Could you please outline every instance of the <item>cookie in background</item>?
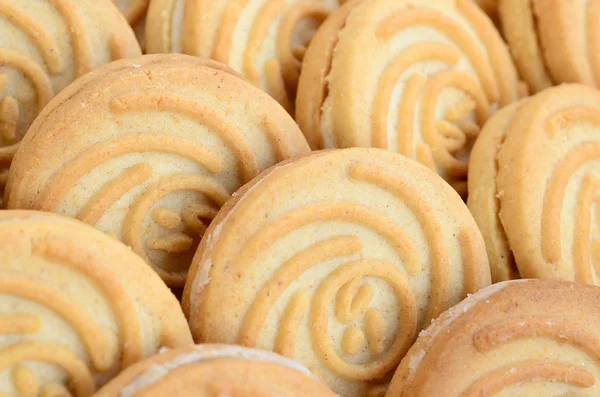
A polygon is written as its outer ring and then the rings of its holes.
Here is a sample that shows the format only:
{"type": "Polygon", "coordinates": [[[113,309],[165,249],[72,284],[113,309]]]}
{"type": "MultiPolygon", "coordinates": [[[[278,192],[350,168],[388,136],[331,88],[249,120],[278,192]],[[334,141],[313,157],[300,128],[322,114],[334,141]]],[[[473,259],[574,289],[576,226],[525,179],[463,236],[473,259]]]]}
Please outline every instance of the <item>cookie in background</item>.
{"type": "Polygon", "coordinates": [[[314,33],[327,16],[346,0],[261,0],[257,1],[223,0],[216,1],[194,0],[151,0],[147,19],[146,40],[148,53],[160,53],[179,52],[204,58],[211,58],[226,64],[271,95],[289,112],[293,114],[298,79],[305,50],[314,33]]]}
{"type": "Polygon", "coordinates": [[[241,185],[255,177],[262,170],[280,161],[309,152],[306,141],[292,118],[277,102],[221,64],[185,55],[161,55],[146,56],[112,63],[76,81],[47,106],[26,135],[11,167],[6,193],[7,208],[36,209],[59,213],[79,219],[121,240],[149,263],[171,287],[183,286],[194,252],[206,228],[219,209],[241,185]]]}
{"type": "Polygon", "coordinates": [[[402,362],[394,376],[386,397],[432,397],[519,396],[594,396],[600,394],[600,313],[598,305],[600,288],[571,282],[530,279],[504,282],[482,289],[442,315],[421,334],[402,362]]]}
{"type": "Polygon", "coordinates": [[[373,147],[387,149],[417,160],[438,173],[462,195],[466,196],[467,163],[471,147],[481,127],[498,108],[514,101],[519,97],[517,75],[508,50],[491,20],[472,0],[375,0],[369,1],[355,0],[347,3],[326,21],[312,40],[305,58],[298,89],[296,118],[312,149],[340,147],[373,147]]]}
{"type": "Polygon", "coordinates": [[[0,5],[0,80],[0,196],[3,190],[9,166],[20,141],[35,118],[48,102],[66,86],[78,77],[113,60],[141,55],[140,48],[130,27],[110,0],[4,0],[0,5]]]}
{"type": "Polygon", "coordinates": [[[145,49],[145,25],[146,13],[150,0],[112,0],[123,14],[134,30],[136,37],[142,49],[145,49]]]}
{"type": "Polygon", "coordinates": [[[531,0],[498,0],[498,11],[503,32],[507,40],[522,79],[528,84],[531,92],[538,92],[553,85],[563,83],[580,83],[595,87],[600,87],[600,4],[595,1],[531,0]]]}
{"type": "Polygon", "coordinates": [[[99,391],[93,397],[106,397],[165,396],[180,397],[193,395],[262,396],[300,397],[312,396],[335,397],[336,395],[304,367],[293,361],[273,353],[231,345],[207,344],[166,351],[130,367],[99,391]]]}
{"type": "Polygon", "coordinates": [[[324,380],[337,393],[343,396],[365,396],[385,389],[390,376],[421,330],[434,318],[465,297],[490,283],[489,267],[482,237],[466,206],[456,192],[437,175],[420,164],[397,154],[378,149],[352,148],[319,152],[272,167],[244,187],[222,208],[202,240],[186,283],[182,302],[196,342],[234,343],[275,352],[300,362],[324,380]]]}
{"type": "Polygon", "coordinates": [[[186,320],[177,301],[163,282],[146,264],[125,245],[85,224],[59,215],[32,211],[0,211],[0,364],[0,392],[4,395],[35,396],[68,396],[88,397],[120,371],[136,362],[154,354],[162,347],[181,347],[191,345],[192,340],[186,320]]]}
{"type": "Polygon", "coordinates": [[[492,278],[495,282],[518,277],[560,279],[600,285],[600,228],[598,208],[598,193],[600,173],[600,91],[583,85],[573,84],[550,88],[524,101],[501,110],[486,125],[473,150],[469,172],[469,196],[468,205],[485,238],[492,271],[492,278]]]}

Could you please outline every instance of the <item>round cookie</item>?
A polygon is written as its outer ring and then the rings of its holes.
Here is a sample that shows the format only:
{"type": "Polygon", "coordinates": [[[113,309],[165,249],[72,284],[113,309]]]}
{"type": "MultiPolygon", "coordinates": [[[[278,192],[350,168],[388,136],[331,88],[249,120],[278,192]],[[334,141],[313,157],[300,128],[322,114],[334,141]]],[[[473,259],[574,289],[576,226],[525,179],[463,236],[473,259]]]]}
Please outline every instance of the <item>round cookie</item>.
{"type": "Polygon", "coordinates": [[[600,311],[598,304],[600,297],[600,288],[566,281],[532,279],[502,282],[482,290],[440,316],[427,330],[423,331],[400,365],[385,397],[471,397],[478,396],[519,397],[542,396],[595,396],[600,394],[600,311]]]}
{"type": "Polygon", "coordinates": [[[431,320],[466,296],[490,283],[489,267],[482,237],[465,205],[453,189],[427,168],[400,155],[379,149],[353,148],[319,152],[275,166],[243,187],[220,212],[201,242],[184,289],[183,305],[196,341],[237,344],[274,351],[300,362],[324,379],[335,392],[345,396],[361,396],[385,387],[386,375],[394,369],[420,330],[431,320]]]}
{"type": "Polygon", "coordinates": [[[37,115],[50,100],[67,85],[78,77],[97,67],[113,60],[140,55],[140,50],[133,33],[114,5],[108,0],[4,0],[0,7],[0,195],[4,187],[10,163],[21,139],[37,115]]]}
{"type": "Polygon", "coordinates": [[[553,0],[499,0],[499,12],[504,34],[509,44],[522,78],[529,84],[531,91],[538,92],[556,83],[580,83],[596,87],[600,87],[600,4],[595,1],[577,0],[573,1],[553,0]]]}
{"type": "Polygon", "coordinates": [[[184,55],[153,55],[112,63],[75,82],[45,108],[24,139],[12,166],[6,192],[7,206],[56,212],[77,218],[119,238],[147,261],[170,286],[182,286],[197,245],[209,222],[234,191],[269,166],[293,156],[307,153],[310,149],[293,119],[271,98],[220,64],[184,55]]]}
{"type": "Polygon", "coordinates": [[[300,70],[305,50],[313,35],[324,19],[345,0],[260,0],[256,1],[242,0],[153,0],[148,11],[146,39],[148,53],[159,53],[180,52],[205,58],[211,58],[228,65],[275,98],[285,108],[292,114],[300,70]]]}
{"type": "Polygon", "coordinates": [[[306,54],[298,89],[296,118],[312,149],[339,147],[377,147],[400,153],[434,169],[462,195],[466,195],[467,162],[470,149],[482,126],[496,108],[510,103],[518,98],[518,83],[515,70],[507,50],[492,22],[472,0],[354,0],[343,6],[328,19],[314,37],[306,54]]]}
{"type": "Polygon", "coordinates": [[[154,354],[162,347],[181,347],[191,345],[192,339],[184,316],[174,296],[155,273],[136,255],[118,241],[80,222],[54,214],[31,211],[0,211],[0,394],[12,396],[64,396],[87,397],[121,370],[144,358],[154,354]]]}
{"type": "Polygon", "coordinates": [[[512,253],[520,274],[526,278],[543,278],[562,279],[600,285],[600,246],[595,238],[600,231],[596,197],[600,172],[600,92],[592,88],[576,84],[550,88],[525,101],[521,105],[504,110],[491,124],[476,146],[470,176],[479,175],[469,180],[469,194],[475,197],[468,203],[488,242],[488,252],[493,257],[492,251],[503,244],[506,249],[499,251],[504,258],[491,258],[490,263],[510,262],[506,255],[512,253]],[[495,239],[496,248],[489,243],[495,239]],[[495,157],[496,165],[490,162],[495,157]],[[500,221],[493,221],[497,215],[500,221]]]}
{"type": "Polygon", "coordinates": [[[302,397],[311,396],[336,397],[336,395],[317,379],[305,368],[293,361],[272,353],[231,345],[206,344],[193,347],[170,350],[139,363],[124,371],[97,393],[94,397],[132,397],[141,396],[148,397],[168,395],[174,397],[193,396],[229,396],[233,397],[254,396],[302,397]]]}

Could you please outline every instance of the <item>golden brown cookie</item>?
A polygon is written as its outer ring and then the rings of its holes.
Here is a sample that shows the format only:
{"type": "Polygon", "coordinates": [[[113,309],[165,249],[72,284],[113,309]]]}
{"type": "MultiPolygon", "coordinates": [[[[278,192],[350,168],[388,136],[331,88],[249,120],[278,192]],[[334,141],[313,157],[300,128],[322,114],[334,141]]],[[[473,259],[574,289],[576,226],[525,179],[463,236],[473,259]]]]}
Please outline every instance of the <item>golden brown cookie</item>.
{"type": "Polygon", "coordinates": [[[315,31],[332,10],[336,9],[343,0],[169,0],[153,0],[148,11],[146,39],[148,53],[180,52],[205,58],[212,58],[228,65],[275,98],[292,114],[299,74],[305,50],[315,31]]]}
{"type": "Polygon", "coordinates": [[[538,92],[556,83],[580,83],[596,87],[600,87],[600,3],[595,0],[586,1],[582,0],[571,1],[555,0],[499,0],[499,12],[504,34],[509,44],[521,76],[529,85],[531,91],[538,92]]]}
{"type": "Polygon", "coordinates": [[[194,259],[184,292],[183,305],[196,341],[239,344],[269,350],[297,360],[323,378],[334,391],[344,396],[363,396],[385,387],[386,375],[395,368],[420,331],[431,320],[466,296],[491,283],[483,239],[464,203],[452,188],[427,168],[400,155],[379,149],[353,148],[320,152],[275,166],[243,187],[221,211],[209,228],[194,259]]]}
{"type": "Polygon", "coordinates": [[[499,0],[475,0],[478,5],[493,19],[495,19],[497,15],[497,11],[499,0]]]}
{"type": "Polygon", "coordinates": [[[153,55],[113,63],[79,79],[46,107],[26,136],[11,168],[6,194],[8,208],[28,208],[56,212],[77,218],[119,238],[141,256],[172,286],[182,286],[195,249],[209,222],[237,188],[254,177],[262,170],[282,160],[308,152],[308,145],[294,121],[273,99],[220,64],[184,55],[153,55]]]}
{"type": "Polygon", "coordinates": [[[144,358],[154,354],[162,347],[181,347],[191,345],[192,341],[188,326],[176,299],[156,274],[136,255],[118,241],[80,222],[53,214],[31,211],[0,211],[0,396],[64,396],[87,397],[121,370],[144,358]]]}
{"type": "Polygon", "coordinates": [[[108,0],[2,0],[0,7],[0,195],[6,181],[8,168],[19,142],[39,112],[55,95],[76,78],[99,66],[114,60],[140,55],[140,50],[133,33],[114,5],[108,0]]]}
{"type": "MultiPolygon", "coordinates": [[[[600,92],[592,88],[576,84],[550,88],[518,105],[504,110],[492,119],[474,149],[469,182],[469,206],[486,237],[491,263],[509,264],[512,254],[522,277],[562,279],[600,285],[600,245],[597,240],[600,229],[597,197],[600,173],[600,92]]],[[[498,280],[509,278],[506,266],[498,266],[496,274],[504,273],[498,280]]]]}
{"type": "Polygon", "coordinates": [[[310,396],[335,397],[336,395],[298,363],[272,353],[231,345],[206,344],[180,349],[169,350],[137,364],[124,371],[98,392],[94,397],[161,397],[165,396],[178,397],[188,396],[269,397],[305,397],[310,396]]]}
{"type": "Polygon", "coordinates": [[[566,281],[519,280],[499,283],[482,290],[440,316],[427,330],[423,331],[398,368],[386,397],[479,397],[484,396],[513,397],[553,396],[570,397],[596,396],[600,394],[600,311],[598,303],[600,299],[600,288],[566,281]]]}
{"type": "Polygon", "coordinates": [[[498,107],[511,103],[518,98],[516,73],[508,51],[490,19],[470,0],[355,0],[349,2],[331,16],[316,34],[307,51],[298,89],[296,117],[312,148],[350,147],[355,146],[384,148],[417,160],[435,170],[462,194],[466,194],[467,161],[472,144],[483,124],[498,107]]]}

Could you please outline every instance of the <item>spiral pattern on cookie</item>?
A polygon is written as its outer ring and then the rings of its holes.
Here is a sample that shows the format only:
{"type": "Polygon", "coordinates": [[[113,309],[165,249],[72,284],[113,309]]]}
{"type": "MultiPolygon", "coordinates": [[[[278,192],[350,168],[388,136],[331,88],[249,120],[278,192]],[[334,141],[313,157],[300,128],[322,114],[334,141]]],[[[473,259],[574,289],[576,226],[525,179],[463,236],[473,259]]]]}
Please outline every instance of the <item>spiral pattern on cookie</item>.
{"type": "Polygon", "coordinates": [[[5,211],[0,220],[0,231],[5,258],[0,270],[0,373],[9,373],[10,384],[3,384],[3,391],[7,389],[18,395],[36,395],[45,396],[60,391],[62,395],[89,396],[119,370],[138,361],[162,346],[175,347],[185,345],[191,341],[182,313],[177,311],[177,304],[157,277],[147,270],[144,263],[133,255],[123,246],[91,228],[57,216],[33,212],[5,211]],[[147,299],[142,295],[151,290],[162,295],[147,299]],[[118,270],[121,265],[131,266],[131,273],[118,270]],[[55,368],[48,373],[39,363],[55,368]],[[129,284],[140,281],[144,286],[134,287],[129,284]],[[144,317],[139,315],[140,308],[145,311],[144,317]],[[150,321],[154,327],[148,335],[150,321]],[[160,313],[168,308],[170,313],[160,313]],[[160,301],[159,296],[168,298],[160,301]],[[139,279],[129,275],[137,274],[139,279]],[[144,307],[151,304],[157,307],[144,307]]]}
{"type": "Polygon", "coordinates": [[[443,315],[422,333],[401,364],[395,375],[387,395],[391,397],[440,395],[445,396],[541,395],[564,396],[590,396],[598,393],[598,369],[600,365],[600,336],[597,331],[597,316],[583,318],[572,310],[573,305],[591,305],[600,296],[598,288],[569,282],[532,280],[501,282],[482,290],[443,315]],[[436,359],[440,360],[432,372],[431,368],[436,359]]]}
{"type": "Polygon", "coordinates": [[[23,145],[33,144],[29,156],[17,157],[14,173],[41,164],[52,171],[33,176],[36,182],[43,185],[39,191],[31,189],[16,178],[9,182],[8,206],[12,208],[24,207],[62,213],[77,218],[119,238],[147,261],[169,285],[182,285],[195,250],[209,223],[235,190],[267,167],[308,150],[305,140],[289,115],[274,101],[218,63],[201,61],[191,57],[158,55],[145,57],[109,66],[106,73],[91,79],[81,90],[78,98],[71,97],[66,103],[48,110],[48,115],[67,111],[81,123],[89,123],[88,131],[74,128],[62,132],[80,144],[63,141],[70,148],[52,155],[44,152],[54,145],[51,129],[65,127],[59,123],[47,127],[43,120],[33,128],[48,131],[23,145]],[[203,89],[189,91],[178,73],[192,79],[203,79],[203,89]],[[86,95],[101,86],[106,95],[91,99],[86,95]],[[45,161],[38,164],[39,156],[54,156],[51,167],[45,161]],[[231,102],[232,91],[223,91],[223,86],[235,91],[239,99],[231,102]],[[251,95],[255,105],[247,107],[245,102],[251,95]],[[164,83],[154,85],[154,78],[164,83]],[[122,79],[131,79],[130,85],[122,79]]]}
{"type": "MultiPolygon", "coordinates": [[[[21,139],[36,116],[55,95],[74,79],[90,71],[95,67],[113,60],[140,54],[139,47],[129,27],[114,15],[118,12],[111,6],[99,6],[90,1],[76,2],[72,0],[45,0],[41,2],[28,0],[11,1],[0,4],[0,80],[0,169],[8,168],[21,139]],[[91,38],[98,37],[106,44],[106,49],[93,49],[91,38]],[[110,21],[99,26],[91,17],[110,21]]],[[[0,189],[4,186],[3,176],[0,180],[0,189]]]]}
{"type": "Polygon", "coordinates": [[[318,27],[342,1],[336,0],[297,0],[293,1],[279,0],[263,0],[259,2],[251,2],[247,0],[229,0],[217,3],[200,0],[164,0],[152,5],[148,25],[151,32],[165,32],[170,38],[169,42],[164,41],[165,36],[154,34],[149,36],[149,52],[178,52],[212,58],[228,65],[275,98],[287,110],[293,114],[295,95],[303,57],[311,37],[318,27]],[[166,9],[171,11],[170,18],[158,18],[158,14],[166,9]],[[198,24],[198,18],[202,14],[202,22],[198,24]]]}
{"type": "Polygon", "coordinates": [[[299,89],[297,119],[313,148],[364,146],[382,148],[408,156],[435,170],[447,180],[462,194],[466,194],[466,177],[469,151],[481,127],[498,106],[506,105],[517,98],[516,74],[508,53],[493,24],[472,0],[454,0],[449,2],[377,0],[373,2],[354,1],[336,12],[311,43],[299,89]]]}
{"type": "Polygon", "coordinates": [[[457,300],[489,283],[489,272],[481,236],[458,196],[434,174],[419,165],[394,154],[371,149],[351,149],[318,154],[278,167],[246,186],[239,196],[224,209],[203,240],[184,292],[184,305],[189,309],[191,326],[198,340],[234,343],[271,350],[288,357],[297,359],[323,377],[337,393],[346,394],[351,390],[365,392],[378,386],[377,381],[394,368],[407,350],[421,328],[457,300]],[[425,184],[460,207],[453,220],[464,217],[464,222],[449,225],[440,219],[440,203],[427,199],[423,191],[425,184]],[[243,302],[222,307],[218,316],[213,308],[222,292],[233,302],[243,302]],[[333,182],[338,194],[326,188],[333,182]],[[423,181],[407,176],[410,172],[419,176],[423,181]],[[441,234],[445,229],[451,238],[441,234]],[[404,228],[409,223],[414,229],[404,228]]]}

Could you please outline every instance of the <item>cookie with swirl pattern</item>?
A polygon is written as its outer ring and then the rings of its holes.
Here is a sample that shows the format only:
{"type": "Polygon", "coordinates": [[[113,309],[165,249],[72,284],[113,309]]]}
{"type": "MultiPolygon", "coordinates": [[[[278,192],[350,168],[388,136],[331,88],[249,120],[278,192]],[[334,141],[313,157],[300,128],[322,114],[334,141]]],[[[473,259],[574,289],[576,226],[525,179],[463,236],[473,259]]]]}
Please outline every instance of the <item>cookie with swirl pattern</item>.
{"type": "Polygon", "coordinates": [[[466,296],[490,283],[489,267],[482,237],[465,205],[453,189],[434,173],[421,165],[400,155],[379,149],[353,148],[320,152],[273,167],[246,185],[221,211],[202,240],[184,289],[183,302],[196,341],[239,344],[273,351],[299,361],[324,379],[335,392],[345,396],[364,396],[385,389],[386,377],[397,365],[423,327],[445,310],[466,296]]]}
{"type": "Polygon", "coordinates": [[[515,397],[546,396],[574,397],[600,395],[600,311],[597,303],[600,298],[600,288],[566,281],[529,279],[502,282],[483,289],[436,319],[432,325],[420,334],[416,342],[403,360],[394,377],[385,397],[456,397],[507,396],[515,397]]]}
{"type": "Polygon", "coordinates": [[[0,211],[0,396],[62,396],[87,397],[123,369],[155,353],[162,347],[183,347],[193,344],[186,320],[176,299],[162,281],[142,260],[123,244],[85,224],[59,215],[32,211],[0,211]]]}
{"type": "MultiPolygon", "coordinates": [[[[475,147],[469,178],[469,205],[488,242],[488,251],[491,263],[502,263],[512,268],[516,265],[522,277],[562,279],[600,285],[600,228],[597,196],[600,174],[600,92],[590,87],[573,84],[550,88],[519,104],[503,110],[491,120],[475,147]]],[[[511,278],[510,272],[504,272],[504,276],[495,280],[511,278]]]]}
{"type": "Polygon", "coordinates": [[[271,396],[292,397],[318,396],[333,397],[337,396],[304,367],[293,361],[273,353],[231,345],[206,344],[185,348],[169,350],[139,363],[125,370],[97,393],[94,397],[134,397],[138,396],[157,397],[168,395],[178,397],[194,395],[198,396],[219,396],[242,397],[246,396],[267,397],[271,396]]]}
{"type": "Polygon", "coordinates": [[[140,50],[132,31],[110,0],[3,0],[0,5],[0,191],[4,187],[9,166],[19,142],[36,116],[49,101],[67,85],[78,77],[113,60],[140,55],[140,50]]]}
{"type": "Polygon", "coordinates": [[[308,145],[294,121],[277,102],[221,64],[184,55],[149,55],[112,63],[78,80],[47,106],[27,134],[11,168],[6,194],[7,207],[34,209],[56,212],[77,218],[119,238],[147,261],[170,286],[182,286],[197,245],[210,221],[235,190],[264,169],[282,160],[308,152],[308,145]]]}
{"type": "Polygon", "coordinates": [[[462,195],[466,195],[466,177],[469,152],[480,128],[498,107],[511,103],[519,97],[516,72],[508,51],[492,22],[472,0],[381,0],[367,1],[355,0],[346,4],[328,19],[313,38],[306,54],[298,89],[296,118],[313,149],[339,147],[374,147],[387,149],[417,160],[440,174],[462,195]]]}
{"type": "Polygon", "coordinates": [[[521,76],[528,84],[532,92],[538,92],[555,84],[566,83],[580,83],[600,88],[600,2],[596,0],[578,0],[574,1],[552,0],[500,0],[498,9],[504,34],[509,44],[521,76]]]}
{"type": "Polygon", "coordinates": [[[347,0],[261,0],[257,1],[241,0],[153,0],[148,11],[146,39],[148,53],[159,53],[180,52],[205,58],[211,58],[228,65],[275,98],[285,108],[292,114],[300,70],[304,53],[315,31],[334,9],[347,0]]]}

